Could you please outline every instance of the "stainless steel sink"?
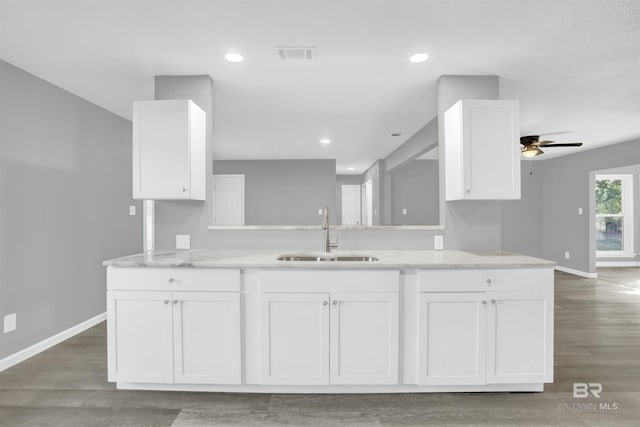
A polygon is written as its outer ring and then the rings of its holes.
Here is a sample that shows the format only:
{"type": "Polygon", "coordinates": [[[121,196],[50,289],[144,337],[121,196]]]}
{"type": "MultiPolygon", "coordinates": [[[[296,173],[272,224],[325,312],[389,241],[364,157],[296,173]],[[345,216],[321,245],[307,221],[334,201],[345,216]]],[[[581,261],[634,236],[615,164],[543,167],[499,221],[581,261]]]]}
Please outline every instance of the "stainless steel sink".
{"type": "Polygon", "coordinates": [[[319,262],[337,262],[341,261],[364,262],[369,262],[378,261],[378,258],[370,256],[339,255],[332,255],[329,254],[325,255],[283,255],[278,257],[277,260],[282,261],[296,261],[319,262]]]}
{"type": "Polygon", "coordinates": [[[352,261],[367,262],[378,261],[378,258],[370,256],[337,256],[335,260],[338,261],[352,261]]]}

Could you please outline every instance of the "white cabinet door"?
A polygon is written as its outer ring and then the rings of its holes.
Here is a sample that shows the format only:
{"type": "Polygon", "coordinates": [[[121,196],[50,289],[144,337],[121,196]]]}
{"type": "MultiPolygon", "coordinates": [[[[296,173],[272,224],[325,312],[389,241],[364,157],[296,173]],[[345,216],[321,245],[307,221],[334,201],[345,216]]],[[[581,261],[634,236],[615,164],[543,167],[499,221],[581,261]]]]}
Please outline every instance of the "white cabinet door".
{"type": "Polygon", "coordinates": [[[399,327],[398,294],[382,293],[378,294],[356,293],[332,293],[330,322],[331,326],[331,364],[331,384],[398,384],[398,343],[399,327]]]}
{"type": "Polygon", "coordinates": [[[133,199],[186,199],[205,200],[205,176],[206,116],[203,110],[189,100],[135,101],[133,109],[133,199]]]}
{"type": "Polygon", "coordinates": [[[446,200],[488,200],[519,199],[521,183],[520,170],[519,117],[518,102],[503,100],[461,100],[445,112],[445,152],[446,200]]]}
{"type": "Polygon", "coordinates": [[[177,292],[172,294],[173,315],[174,361],[175,383],[208,384],[241,384],[240,319],[240,293],[190,292],[177,292]]]}
{"type": "Polygon", "coordinates": [[[108,295],[109,363],[109,381],[149,383],[173,383],[173,372],[172,315],[171,294],[163,292],[149,292],[109,291],[108,295]]]}
{"type": "Polygon", "coordinates": [[[487,336],[487,383],[536,383],[553,381],[553,298],[548,292],[527,292],[489,292],[487,336]]]}
{"type": "Polygon", "coordinates": [[[261,356],[263,384],[297,384],[304,385],[329,384],[329,295],[325,293],[263,293],[261,302],[262,334],[261,356]]]}
{"type": "Polygon", "coordinates": [[[465,385],[485,383],[486,360],[486,293],[465,292],[463,293],[422,293],[420,297],[419,354],[419,385],[465,385]]]}

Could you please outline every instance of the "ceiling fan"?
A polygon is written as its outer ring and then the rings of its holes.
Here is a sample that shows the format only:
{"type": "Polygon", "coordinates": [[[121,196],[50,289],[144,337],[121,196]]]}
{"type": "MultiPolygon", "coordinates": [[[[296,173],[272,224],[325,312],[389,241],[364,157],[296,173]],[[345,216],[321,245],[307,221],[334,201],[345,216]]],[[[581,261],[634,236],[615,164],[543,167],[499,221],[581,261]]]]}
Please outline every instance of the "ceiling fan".
{"type": "Polygon", "coordinates": [[[582,146],[582,142],[574,143],[555,143],[554,141],[546,140],[540,141],[540,137],[537,135],[532,135],[528,136],[524,136],[520,138],[520,144],[524,146],[521,149],[521,153],[526,157],[532,157],[545,153],[539,147],[577,147],[582,146]]]}

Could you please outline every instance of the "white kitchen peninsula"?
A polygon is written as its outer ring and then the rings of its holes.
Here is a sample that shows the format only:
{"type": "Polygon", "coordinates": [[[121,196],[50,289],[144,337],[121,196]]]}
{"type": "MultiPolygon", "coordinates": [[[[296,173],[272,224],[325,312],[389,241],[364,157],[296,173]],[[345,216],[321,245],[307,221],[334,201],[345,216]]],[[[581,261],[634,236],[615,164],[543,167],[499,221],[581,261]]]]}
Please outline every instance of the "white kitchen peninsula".
{"type": "MultiPolygon", "coordinates": [[[[338,251],[330,256],[373,256],[377,261],[279,261],[281,255],[298,255],[298,251],[199,251],[141,253],[104,262],[107,272],[108,357],[109,381],[116,382],[118,388],[242,392],[311,392],[324,393],[482,391],[542,391],[544,383],[553,382],[553,262],[509,253],[473,253],[458,251],[338,251]]],[[[323,253],[305,254],[323,257],[323,253]]]]}

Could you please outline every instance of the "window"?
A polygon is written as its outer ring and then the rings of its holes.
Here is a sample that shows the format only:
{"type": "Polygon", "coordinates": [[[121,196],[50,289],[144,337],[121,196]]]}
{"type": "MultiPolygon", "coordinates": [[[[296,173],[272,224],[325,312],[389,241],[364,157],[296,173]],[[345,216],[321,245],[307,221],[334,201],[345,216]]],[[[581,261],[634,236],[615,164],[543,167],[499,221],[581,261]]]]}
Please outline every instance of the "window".
{"type": "Polygon", "coordinates": [[[596,175],[595,189],[596,211],[595,225],[596,229],[596,257],[633,257],[633,174],[608,175],[596,175]]]}

